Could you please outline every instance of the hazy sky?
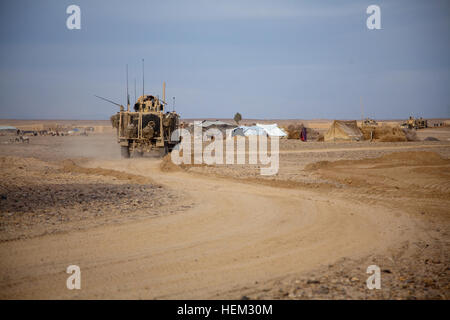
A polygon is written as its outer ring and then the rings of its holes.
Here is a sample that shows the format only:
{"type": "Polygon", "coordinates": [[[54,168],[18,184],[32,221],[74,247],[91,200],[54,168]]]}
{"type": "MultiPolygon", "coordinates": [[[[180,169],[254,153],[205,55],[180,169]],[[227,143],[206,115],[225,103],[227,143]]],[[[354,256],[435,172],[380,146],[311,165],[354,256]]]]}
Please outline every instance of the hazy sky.
{"type": "Polygon", "coordinates": [[[8,0],[0,2],[0,71],[0,118],[43,119],[107,119],[117,108],[92,96],[96,94],[126,104],[126,80],[125,65],[129,64],[130,96],[134,100],[134,81],[136,77],[138,96],[142,91],[141,59],[145,58],[145,92],[162,95],[162,80],[167,82],[166,97],[172,107],[172,97],[176,96],[176,110],[185,118],[231,118],[237,110],[246,118],[322,118],[361,119],[360,96],[363,101],[365,115],[379,119],[406,118],[410,115],[428,117],[450,117],[450,1],[381,1],[377,0],[333,1],[245,1],[161,1],[39,1],[8,0]],[[81,30],[68,30],[66,26],[66,9],[71,3],[81,7],[81,30]],[[368,30],[366,26],[366,8],[372,4],[381,6],[381,30],[368,30]]]}

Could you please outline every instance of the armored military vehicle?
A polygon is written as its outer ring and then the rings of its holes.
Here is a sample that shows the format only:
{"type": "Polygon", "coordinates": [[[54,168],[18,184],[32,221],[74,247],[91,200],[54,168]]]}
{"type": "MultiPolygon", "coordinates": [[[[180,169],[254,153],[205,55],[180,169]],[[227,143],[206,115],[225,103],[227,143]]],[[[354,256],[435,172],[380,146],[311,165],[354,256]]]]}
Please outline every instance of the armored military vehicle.
{"type": "Polygon", "coordinates": [[[363,121],[362,126],[373,127],[379,126],[378,125],[377,121],[374,120],[370,118],[365,118],[363,121]]]}
{"type": "Polygon", "coordinates": [[[422,117],[418,118],[413,118],[415,117],[410,116],[408,120],[401,125],[402,128],[415,129],[423,129],[428,127],[428,123],[427,120],[423,119],[422,117]]]}
{"type": "Polygon", "coordinates": [[[134,111],[130,111],[130,104],[128,99],[126,112],[123,106],[107,99],[97,96],[97,97],[114,104],[120,107],[120,111],[111,117],[112,126],[116,129],[118,142],[120,144],[122,157],[127,158],[134,152],[141,156],[146,152],[157,150],[161,151],[165,154],[169,153],[175,145],[179,143],[179,139],[171,140],[172,134],[179,126],[179,115],[175,112],[170,112],[165,110],[166,105],[165,100],[165,84],[163,84],[163,99],[161,100],[158,96],[152,95],[143,95],[139,97],[134,105],[134,111]]]}

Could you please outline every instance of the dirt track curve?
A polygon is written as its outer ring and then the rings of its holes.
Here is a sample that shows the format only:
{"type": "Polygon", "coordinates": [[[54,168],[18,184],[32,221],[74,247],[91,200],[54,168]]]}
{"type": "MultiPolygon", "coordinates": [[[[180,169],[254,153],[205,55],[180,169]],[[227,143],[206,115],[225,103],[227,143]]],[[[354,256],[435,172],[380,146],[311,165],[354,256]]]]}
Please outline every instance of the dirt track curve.
{"type": "Polygon", "coordinates": [[[196,204],[192,207],[181,213],[117,225],[108,225],[67,233],[48,235],[30,239],[0,243],[0,252],[8,254],[8,258],[0,260],[0,298],[158,298],[221,298],[228,292],[254,283],[308,270],[337,260],[342,257],[358,257],[412,238],[415,231],[414,220],[409,219],[400,211],[352,202],[312,190],[286,189],[238,182],[228,179],[194,175],[183,172],[162,173],[157,159],[134,159],[129,161],[90,161],[86,166],[125,171],[132,174],[151,177],[155,181],[184,193],[196,204]],[[73,263],[81,267],[82,289],[69,291],[66,287],[66,267],[73,263]]]}

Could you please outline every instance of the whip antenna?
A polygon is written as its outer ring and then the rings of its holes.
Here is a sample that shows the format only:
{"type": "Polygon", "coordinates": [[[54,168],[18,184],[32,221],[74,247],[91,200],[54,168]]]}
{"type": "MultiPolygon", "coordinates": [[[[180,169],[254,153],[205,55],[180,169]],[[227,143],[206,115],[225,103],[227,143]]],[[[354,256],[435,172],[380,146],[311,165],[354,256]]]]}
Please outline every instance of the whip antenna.
{"type": "Polygon", "coordinates": [[[142,86],[143,92],[142,90],[143,94],[143,98],[144,96],[144,59],[142,59],[142,77],[143,85],[142,83],[143,88],[142,86]]]}
{"type": "Polygon", "coordinates": [[[126,66],[126,83],[127,83],[126,85],[127,89],[126,87],[127,93],[126,91],[127,97],[127,110],[129,113],[130,109],[130,101],[129,97],[128,82],[128,63],[126,66]]]}

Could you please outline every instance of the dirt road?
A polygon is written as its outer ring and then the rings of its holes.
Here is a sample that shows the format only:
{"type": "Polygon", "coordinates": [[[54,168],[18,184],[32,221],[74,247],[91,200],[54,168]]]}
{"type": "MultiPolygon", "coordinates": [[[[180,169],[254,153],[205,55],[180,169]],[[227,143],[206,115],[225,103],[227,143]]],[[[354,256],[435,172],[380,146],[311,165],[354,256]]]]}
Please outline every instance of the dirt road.
{"type": "Polygon", "coordinates": [[[355,258],[391,247],[415,236],[416,222],[398,210],[352,202],[318,192],[294,189],[290,190],[267,186],[246,184],[231,180],[188,174],[184,172],[161,173],[158,160],[144,159],[133,161],[90,161],[86,166],[125,171],[137,175],[148,176],[162,184],[188,195],[196,205],[181,213],[117,225],[110,225],[23,240],[0,243],[0,298],[7,298],[180,298],[219,298],[229,291],[290,274],[310,270],[345,257],[355,258]],[[70,291],[66,287],[66,267],[72,264],[80,265],[82,277],[82,289],[70,291]]]}
{"type": "Polygon", "coordinates": [[[243,294],[253,298],[295,299],[300,298],[364,299],[379,298],[446,298],[450,285],[449,176],[449,142],[359,143],[305,143],[289,140],[280,142],[280,170],[276,177],[260,178],[258,166],[201,166],[161,172],[161,160],[148,158],[121,160],[113,134],[100,134],[91,136],[35,137],[29,145],[3,143],[0,152],[2,164],[0,227],[0,298],[144,298],[240,298],[243,294]],[[383,291],[367,291],[365,270],[369,264],[378,264],[391,273],[383,273],[383,291]],[[81,290],[67,290],[65,269],[72,264],[80,265],[82,277],[81,290]],[[393,151],[402,151],[401,155],[391,156],[393,151]]]}

